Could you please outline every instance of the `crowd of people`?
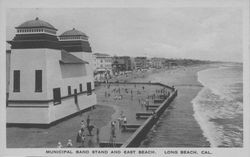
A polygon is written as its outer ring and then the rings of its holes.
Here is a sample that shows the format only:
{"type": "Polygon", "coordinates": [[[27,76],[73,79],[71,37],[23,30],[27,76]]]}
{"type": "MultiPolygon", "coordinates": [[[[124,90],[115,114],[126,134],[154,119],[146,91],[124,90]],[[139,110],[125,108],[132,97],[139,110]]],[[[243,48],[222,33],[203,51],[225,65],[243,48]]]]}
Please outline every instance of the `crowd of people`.
{"type": "MultiPolygon", "coordinates": [[[[152,101],[156,99],[166,99],[170,94],[170,90],[167,88],[158,88],[150,94],[146,91],[150,89],[146,89],[145,85],[133,84],[132,87],[128,87],[119,85],[120,84],[114,84],[111,88],[111,83],[108,83],[104,86],[106,86],[104,93],[104,97],[107,102],[112,101],[114,101],[120,103],[122,102],[120,100],[131,98],[132,101],[133,97],[138,100],[138,104],[142,106],[147,108],[150,104],[150,101],[152,101]]],[[[99,141],[99,129],[95,126],[91,124],[91,122],[90,115],[88,115],[85,122],[85,120],[82,120],[80,124],[80,128],[77,133],[76,140],[76,146],[74,146],[75,147],[82,147],[86,146],[86,139],[88,135],[91,139],[93,135],[93,130],[94,128],[96,130],[94,134],[95,134],[99,141]]],[[[117,135],[117,130],[121,130],[120,128],[124,127],[127,123],[127,118],[122,110],[120,114],[117,119],[113,119],[110,123],[110,143],[115,143],[118,133],[117,135]]],[[[68,139],[67,144],[66,142],[65,147],[73,147],[71,139],[68,139]]],[[[58,142],[58,148],[62,148],[63,146],[61,142],[58,142]]]]}
{"type": "MultiPolygon", "coordinates": [[[[93,125],[91,123],[90,115],[88,115],[86,121],[84,120],[82,120],[80,124],[80,128],[77,133],[76,137],[76,141],[77,145],[74,147],[84,147],[86,139],[86,136],[93,136],[93,133],[92,132],[95,127],[96,129],[96,136],[98,140],[99,136],[99,129],[93,125]]],[[[66,147],[71,148],[69,147],[73,147],[73,144],[71,139],[68,139],[67,144],[66,142],[66,147]]],[[[59,140],[57,147],[58,148],[63,148],[63,146],[61,142],[59,140]]]]}

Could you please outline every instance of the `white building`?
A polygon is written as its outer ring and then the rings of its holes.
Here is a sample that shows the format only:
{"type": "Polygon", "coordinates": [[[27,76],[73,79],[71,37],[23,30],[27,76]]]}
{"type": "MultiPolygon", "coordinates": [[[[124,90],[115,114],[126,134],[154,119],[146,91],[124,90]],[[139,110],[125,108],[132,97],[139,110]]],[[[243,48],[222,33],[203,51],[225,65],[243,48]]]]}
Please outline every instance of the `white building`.
{"type": "Polygon", "coordinates": [[[156,58],[151,58],[151,64],[153,68],[163,68],[164,67],[165,59],[163,58],[158,58],[154,57],[156,58]]]}
{"type": "Polygon", "coordinates": [[[107,77],[112,75],[112,61],[113,61],[111,56],[107,54],[99,53],[94,53],[95,63],[95,69],[96,67],[95,71],[96,75],[95,74],[95,79],[99,81],[101,80],[105,80],[106,78],[107,77]]]}
{"type": "Polygon", "coordinates": [[[96,94],[92,91],[94,90],[93,75],[93,59],[90,46],[88,41],[88,37],[83,33],[74,29],[66,32],[59,36],[59,41],[56,33],[57,29],[47,22],[37,19],[25,22],[17,27],[16,26],[17,32],[13,40],[8,41],[11,45],[9,76],[10,80],[9,85],[7,109],[7,123],[13,124],[50,124],[73,114],[91,107],[96,104],[96,94]]]}

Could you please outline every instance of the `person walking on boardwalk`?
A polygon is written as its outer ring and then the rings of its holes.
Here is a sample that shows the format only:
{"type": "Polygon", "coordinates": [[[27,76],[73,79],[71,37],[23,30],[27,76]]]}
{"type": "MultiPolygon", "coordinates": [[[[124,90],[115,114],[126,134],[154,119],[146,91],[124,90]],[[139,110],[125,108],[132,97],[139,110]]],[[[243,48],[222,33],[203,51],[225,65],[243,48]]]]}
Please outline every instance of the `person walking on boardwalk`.
{"type": "Polygon", "coordinates": [[[80,144],[79,148],[80,147],[84,147],[85,136],[84,133],[84,129],[83,128],[79,130],[77,134],[77,137],[76,142],[80,144]]]}
{"type": "Polygon", "coordinates": [[[71,139],[68,139],[67,146],[67,147],[71,148],[69,147],[73,147],[73,145],[71,139]]]}
{"type": "Polygon", "coordinates": [[[123,115],[123,124],[126,124],[127,123],[127,119],[125,115],[123,115]]]}
{"type": "Polygon", "coordinates": [[[94,127],[93,125],[90,125],[90,116],[88,114],[87,121],[87,127],[89,134],[89,136],[92,136],[92,131],[94,127]]]}
{"type": "Polygon", "coordinates": [[[62,144],[60,143],[62,142],[58,142],[57,148],[63,148],[62,144]]]}
{"type": "Polygon", "coordinates": [[[93,125],[89,125],[87,128],[89,133],[89,136],[93,136],[92,133],[92,129],[93,131],[94,127],[93,125]]]}
{"type": "Polygon", "coordinates": [[[85,128],[85,124],[83,123],[85,123],[83,119],[81,122],[81,129],[84,129],[85,128]]]}
{"type": "Polygon", "coordinates": [[[87,128],[89,126],[90,122],[90,116],[88,114],[87,118],[86,122],[87,120],[87,128]]]}
{"type": "Polygon", "coordinates": [[[100,131],[99,128],[96,127],[96,139],[98,145],[99,143],[99,135],[100,131]]]}
{"type": "Polygon", "coordinates": [[[116,136],[115,131],[115,126],[116,122],[114,121],[112,121],[111,124],[111,132],[110,139],[110,143],[114,146],[116,136]]]}

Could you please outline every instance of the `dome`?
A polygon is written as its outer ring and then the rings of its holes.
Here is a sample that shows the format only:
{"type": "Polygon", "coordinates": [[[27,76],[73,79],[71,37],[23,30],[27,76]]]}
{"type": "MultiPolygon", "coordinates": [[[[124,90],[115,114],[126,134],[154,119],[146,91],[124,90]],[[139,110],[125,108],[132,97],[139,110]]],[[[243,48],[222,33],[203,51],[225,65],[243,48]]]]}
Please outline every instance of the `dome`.
{"type": "Polygon", "coordinates": [[[80,31],[75,29],[74,27],[73,29],[65,32],[60,35],[60,37],[64,36],[62,37],[71,36],[81,36],[88,37],[86,34],[80,31]]]}
{"type": "Polygon", "coordinates": [[[27,21],[23,23],[17,27],[15,28],[39,28],[43,27],[48,28],[55,30],[57,30],[56,28],[49,23],[42,20],[41,21],[38,17],[34,20],[27,21]]]}

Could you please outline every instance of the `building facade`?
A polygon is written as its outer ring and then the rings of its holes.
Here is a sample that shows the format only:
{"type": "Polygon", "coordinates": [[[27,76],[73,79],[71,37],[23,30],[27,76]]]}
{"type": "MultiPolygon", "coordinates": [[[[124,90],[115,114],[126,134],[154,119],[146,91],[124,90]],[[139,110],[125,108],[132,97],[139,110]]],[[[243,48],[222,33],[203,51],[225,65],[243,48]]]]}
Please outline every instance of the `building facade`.
{"type": "Polygon", "coordinates": [[[7,92],[9,95],[7,102],[7,123],[22,124],[50,124],[75,113],[91,107],[96,104],[96,94],[94,93],[93,70],[93,59],[90,45],[88,41],[88,37],[83,33],[75,29],[70,30],[65,32],[59,36],[59,41],[56,34],[57,29],[47,22],[41,20],[37,18],[35,20],[31,20],[23,23],[16,28],[17,32],[13,40],[7,42],[11,45],[9,73],[9,87],[7,92]]]}
{"type": "Polygon", "coordinates": [[[124,71],[131,71],[132,69],[132,65],[131,58],[128,56],[117,56],[113,57],[113,64],[112,62],[113,73],[118,73],[124,71]]]}
{"type": "Polygon", "coordinates": [[[108,79],[109,78],[113,75],[112,70],[112,57],[110,55],[101,53],[94,53],[95,63],[95,80],[99,81],[103,81],[108,79]]]}
{"type": "Polygon", "coordinates": [[[163,58],[151,58],[152,68],[163,68],[165,65],[165,59],[163,58]]]}
{"type": "Polygon", "coordinates": [[[147,58],[145,57],[136,57],[134,58],[135,68],[137,70],[146,69],[148,64],[147,63],[147,58]]]}
{"type": "Polygon", "coordinates": [[[95,59],[95,66],[96,70],[112,70],[112,57],[110,55],[101,53],[94,53],[95,59]]]}

